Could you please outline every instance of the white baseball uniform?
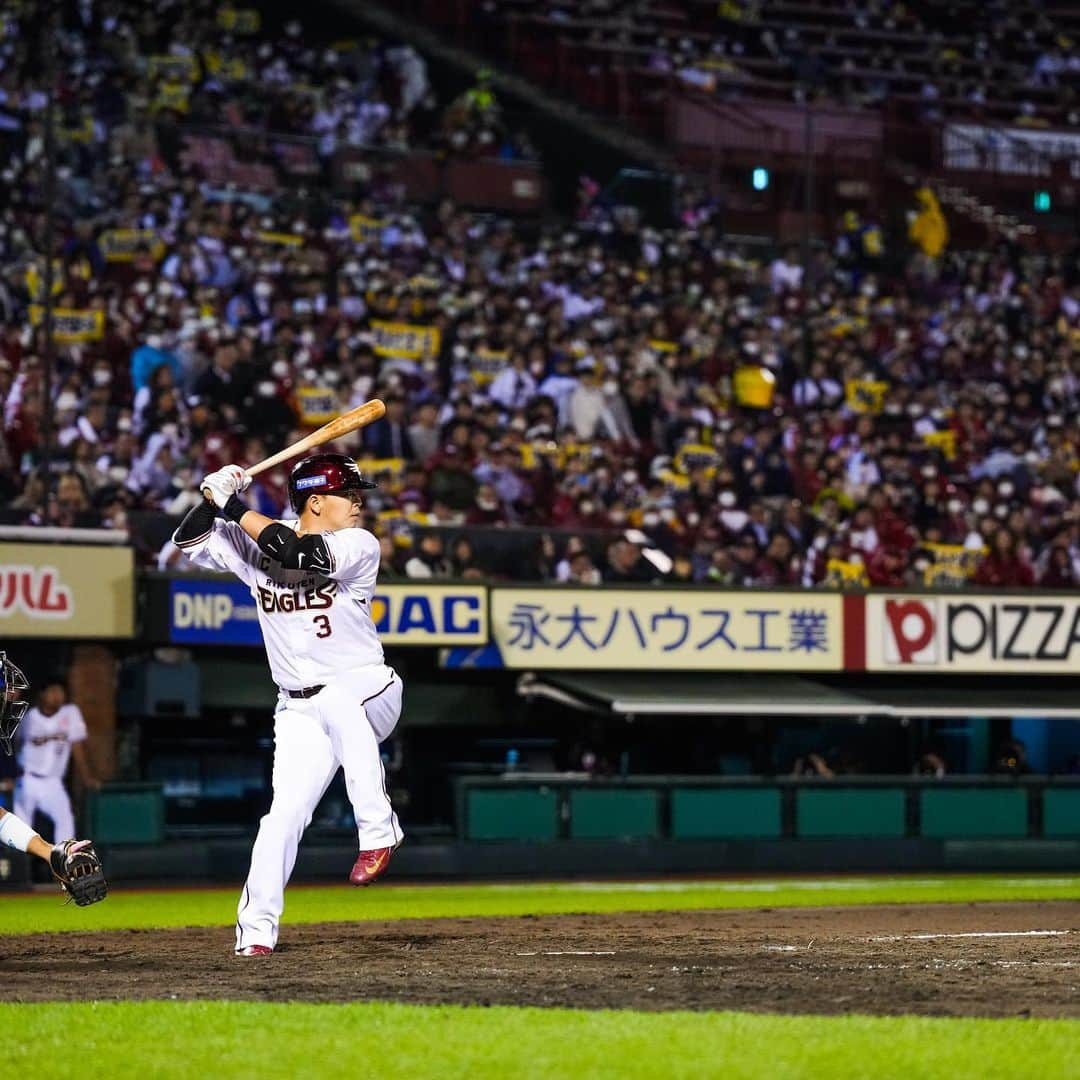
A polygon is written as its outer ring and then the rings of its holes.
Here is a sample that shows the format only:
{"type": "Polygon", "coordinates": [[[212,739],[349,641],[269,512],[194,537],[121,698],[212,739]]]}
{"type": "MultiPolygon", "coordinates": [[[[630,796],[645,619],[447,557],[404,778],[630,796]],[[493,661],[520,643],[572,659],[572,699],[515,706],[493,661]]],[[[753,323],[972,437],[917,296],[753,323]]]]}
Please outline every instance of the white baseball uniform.
{"type": "Polygon", "coordinates": [[[28,710],[22,721],[20,732],[21,744],[19,760],[23,773],[16,785],[14,801],[14,813],[31,825],[35,812],[39,810],[53,821],[54,843],[75,837],[75,826],[71,802],[63,781],[70,760],[72,744],[87,739],[87,728],[81,711],[76,704],[65,704],[49,717],[36,707],[28,710]]]}
{"type": "Polygon", "coordinates": [[[403,684],[392,668],[387,667],[371,614],[371,601],[380,562],[379,542],[371,533],[358,527],[321,535],[333,563],[329,575],[286,569],[262,552],[236,522],[216,520],[208,534],[178,545],[199,566],[232,572],[248,585],[254,597],[273,678],[281,690],[275,712],[272,806],[261,822],[238,911],[236,950],[255,945],[275,946],[284,900],[284,889],[294,866],[299,842],[319,802],[339,767],[344,768],[347,791],[354,810],[361,851],[395,846],[404,836],[385,789],[385,779],[378,745],[393,732],[400,714],[403,684]],[[287,694],[322,685],[322,689],[304,699],[287,694]]]}

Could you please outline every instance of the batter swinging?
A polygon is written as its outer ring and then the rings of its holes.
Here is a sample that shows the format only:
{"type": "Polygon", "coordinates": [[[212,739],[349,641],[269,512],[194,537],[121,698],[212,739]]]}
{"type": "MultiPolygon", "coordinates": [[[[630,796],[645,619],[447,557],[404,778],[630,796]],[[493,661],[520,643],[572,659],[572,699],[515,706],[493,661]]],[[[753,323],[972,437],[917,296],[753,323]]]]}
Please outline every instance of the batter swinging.
{"type": "Polygon", "coordinates": [[[174,534],[174,541],[197,565],[233,573],[248,585],[256,602],[271,671],[280,691],[275,714],[272,806],[261,821],[238,911],[235,953],[242,956],[270,955],[276,944],[286,884],[293,869],[300,839],[330,781],[342,766],[357,824],[360,853],[348,879],[355,885],[370,885],[385,869],[403,834],[389,800],[378,746],[393,732],[401,712],[402,682],[386,664],[370,610],[380,559],[378,539],[358,526],[362,491],[376,487],[347,456],[330,453],[314,455],[293,468],[289,481],[290,500],[300,519],[292,527],[251,510],[237,497],[252,482],[242,468],[231,464],[203,479],[199,486],[214,498],[192,509],[174,534]],[[215,508],[222,509],[226,521],[215,518],[215,508]]]}

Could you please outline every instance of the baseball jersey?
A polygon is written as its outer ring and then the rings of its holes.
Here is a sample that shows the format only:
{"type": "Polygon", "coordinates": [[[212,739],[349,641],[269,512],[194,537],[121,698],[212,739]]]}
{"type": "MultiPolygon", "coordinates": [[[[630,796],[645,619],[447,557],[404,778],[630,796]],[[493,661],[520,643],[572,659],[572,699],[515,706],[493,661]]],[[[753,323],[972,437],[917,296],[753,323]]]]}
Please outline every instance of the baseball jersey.
{"type": "Polygon", "coordinates": [[[70,757],[72,744],[87,739],[87,728],[81,711],[76,704],[64,704],[53,715],[47,716],[37,707],[29,709],[23,718],[19,733],[21,741],[19,761],[24,772],[37,776],[62,777],[66,772],[70,757]]]}
{"type": "Polygon", "coordinates": [[[332,559],[329,574],[287,569],[264,553],[236,522],[216,519],[209,533],[180,547],[195,565],[233,573],[248,586],[255,601],[272,676],[280,688],[295,690],[326,682],[339,674],[361,667],[383,663],[383,652],[370,611],[380,560],[379,541],[365,529],[353,528],[320,534],[332,559]]]}

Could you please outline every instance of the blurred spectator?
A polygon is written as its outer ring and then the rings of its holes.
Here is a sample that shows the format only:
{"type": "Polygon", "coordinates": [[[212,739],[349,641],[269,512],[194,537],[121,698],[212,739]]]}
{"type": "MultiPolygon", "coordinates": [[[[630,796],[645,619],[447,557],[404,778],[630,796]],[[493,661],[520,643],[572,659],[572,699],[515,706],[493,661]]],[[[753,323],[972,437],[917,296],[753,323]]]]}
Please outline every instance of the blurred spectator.
{"type": "Polygon", "coordinates": [[[1026,758],[1026,748],[1022,740],[1012,739],[1005,742],[1000,749],[994,763],[993,773],[1016,776],[1031,774],[1032,770],[1026,758]]]}

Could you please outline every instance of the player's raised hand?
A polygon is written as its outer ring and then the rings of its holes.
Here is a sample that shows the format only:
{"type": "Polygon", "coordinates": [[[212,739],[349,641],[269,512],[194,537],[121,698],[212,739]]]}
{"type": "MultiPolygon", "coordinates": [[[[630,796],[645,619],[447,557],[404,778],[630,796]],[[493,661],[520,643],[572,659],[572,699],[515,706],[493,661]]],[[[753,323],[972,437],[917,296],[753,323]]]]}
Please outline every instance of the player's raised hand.
{"type": "Polygon", "coordinates": [[[200,484],[200,488],[207,497],[219,508],[223,508],[231,496],[245,491],[251,484],[251,478],[239,465],[229,464],[203,478],[200,484]]]}

